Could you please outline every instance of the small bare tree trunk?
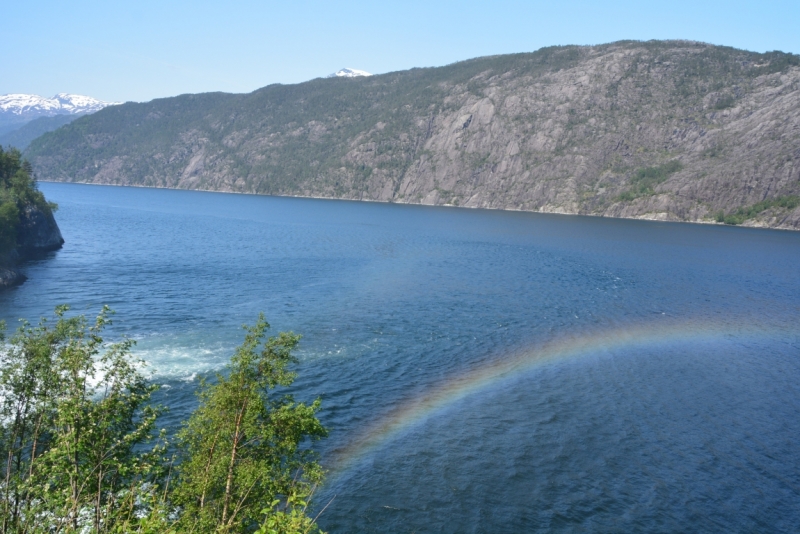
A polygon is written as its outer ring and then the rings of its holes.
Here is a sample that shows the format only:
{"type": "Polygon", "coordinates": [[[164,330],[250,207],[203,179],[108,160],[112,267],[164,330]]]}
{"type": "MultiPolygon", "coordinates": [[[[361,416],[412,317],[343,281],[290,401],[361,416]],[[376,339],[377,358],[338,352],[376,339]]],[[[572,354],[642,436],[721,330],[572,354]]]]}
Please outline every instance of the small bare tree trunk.
{"type": "Polygon", "coordinates": [[[226,484],[222,520],[222,524],[226,524],[228,511],[232,490],[232,485],[235,463],[238,450],[239,436],[242,420],[247,407],[247,399],[245,399],[237,416],[231,454],[231,458],[229,463],[226,484]]]}

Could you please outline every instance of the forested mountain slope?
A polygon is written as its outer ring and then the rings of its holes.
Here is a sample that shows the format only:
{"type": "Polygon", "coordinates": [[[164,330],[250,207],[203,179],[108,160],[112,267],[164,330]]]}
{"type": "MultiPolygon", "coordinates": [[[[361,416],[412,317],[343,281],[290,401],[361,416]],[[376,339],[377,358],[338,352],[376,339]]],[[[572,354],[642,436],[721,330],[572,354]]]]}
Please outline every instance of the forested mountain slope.
{"type": "Polygon", "coordinates": [[[775,52],[760,54],[690,41],[617,42],[595,47],[550,47],[531,53],[478,58],[443,67],[418,69],[360,78],[318,79],[295,85],[274,85],[243,95],[215,93],[182,96],[106,108],[35,140],[26,151],[39,179],[52,180],[466,206],[691,221],[714,220],[800,229],[800,56],[775,52]]]}
{"type": "Polygon", "coordinates": [[[64,114],[48,117],[41,117],[34,119],[20,127],[9,132],[0,135],[0,146],[7,147],[14,147],[20,150],[24,150],[32,141],[45,133],[55,130],[62,126],[71,122],[82,115],[64,114]]]}

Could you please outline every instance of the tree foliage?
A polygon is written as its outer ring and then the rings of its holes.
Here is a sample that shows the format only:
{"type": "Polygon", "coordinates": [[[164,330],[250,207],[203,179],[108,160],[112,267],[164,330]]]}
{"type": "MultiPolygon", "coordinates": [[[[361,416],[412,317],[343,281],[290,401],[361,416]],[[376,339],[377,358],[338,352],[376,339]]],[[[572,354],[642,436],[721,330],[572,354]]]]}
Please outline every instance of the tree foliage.
{"type": "MultiPolygon", "coordinates": [[[[280,526],[299,513],[303,518],[308,499],[322,478],[322,471],[313,458],[313,452],[301,446],[307,438],[321,438],[327,434],[315,415],[320,405],[319,399],[310,405],[296,404],[290,395],[269,395],[275,387],[291,385],[296,375],[288,370],[288,365],[296,361],[291,352],[300,339],[292,333],[282,333],[263,342],[268,325],[262,314],[255,326],[246,327],[245,341],[236,351],[225,374],[217,374],[216,384],[202,383],[200,391],[200,405],[178,436],[180,465],[180,474],[176,481],[175,502],[185,511],[179,524],[186,530],[201,532],[236,532],[265,523],[282,532],[280,526]]],[[[312,521],[303,519],[304,532],[312,528],[312,521]]]]}
{"type": "Polygon", "coordinates": [[[243,532],[282,533],[319,532],[314,520],[306,514],[308,502],[323,473],[308,445],[311,438],[321,438],[327,433],[316,417],[319,399],[310,405],[295,403],[290,395],[274,395],[274,388],[291,385],[295,375],[289,369],[299,336],[287,332],[265,340],[268,325],[262,315],[254,327],[248,327],[244,344],[236,351],[226,372],[200,385],[200,405],[179,434],[172,451],[163,431],[156,433],[156,424],[161,408],[149,402],[157,387],[146,380],[141,363],[130,356],[132,340],[107,345],[100,334],[110,322],[110,311],[105,307],[91,326],[83,316],[66,317],[67,306],[57,307],[55,325],[44,319],[36,326],[24,323],[3,350],[0,377],[0,531],[37,533],[206,532],[233,533],[243,532]]]}
{"type": "Polygon", "coordinates": [[[57,323],[51,328],[44,319],[35,328],[25,323],[17,332],[4,356],[0,385],[2,389],[0,450],[4,461],[0,508],[3,532],[77,532],[89,528],[96,532],[108,531],[109,521],[123,521],[136,515],[136,502],[145,486],[157,479],[163,446],[157,444],[147,452],[136,451],[137,445],[153,441],[153,432],[158,409],[147,403],[155,387],[146,383],[137,363],[129,357],[130,340],[103,347],[102,330],[109,322],[109,310],[105,307],[91,327],[82,316],[65,318],[66,306],[56,309],[57,323]]]}

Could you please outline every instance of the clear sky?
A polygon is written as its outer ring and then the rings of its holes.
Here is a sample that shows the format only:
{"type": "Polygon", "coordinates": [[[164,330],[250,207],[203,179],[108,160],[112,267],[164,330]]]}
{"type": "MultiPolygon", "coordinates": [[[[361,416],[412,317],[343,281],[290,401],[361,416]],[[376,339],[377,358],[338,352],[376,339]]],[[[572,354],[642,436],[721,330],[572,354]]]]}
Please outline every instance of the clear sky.
{"type": "Polygon", "coordinates": [[[690,39],[757,51],[780,50],[800,54],[800,1],[673,0],[663,1],[489,0],[323,1],[231,0],[227,1],[115,0],[96,1],[10,0],[0,12],[0,93],[31,93],[49,97],[59,92],[83,94],[110,101],[142,101],[179,94],[211,91],[248,92],[272,83],[294,83],[326,75],[345,66],[380,73],[425,66],[438,66],[478,56],[529,51],[558,44],[598,44],[623,39],[690,39]]]}

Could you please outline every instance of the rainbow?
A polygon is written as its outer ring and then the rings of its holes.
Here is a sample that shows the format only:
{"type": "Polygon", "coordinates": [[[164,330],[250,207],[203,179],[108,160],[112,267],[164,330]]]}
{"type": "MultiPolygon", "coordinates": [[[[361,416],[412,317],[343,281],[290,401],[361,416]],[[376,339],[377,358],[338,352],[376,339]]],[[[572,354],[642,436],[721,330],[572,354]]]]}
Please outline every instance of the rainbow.
{"type": "Polygon", "coordinates": [[[457,404],[463,399],[472,395],[497,388],[531,371],[546,365],[610,351],[651,348],[676,343],[696,343],[748,338],[774,338],[791,332],[752,326],[745,327],[729,324],[712,324],[694,321],[679,322],[661,321],[648,324],[587,333],[553,340],[538,347],[517,352],[509,356],[490,361],[478,368],[452,377],[429,390],[423,395],[400,404],[342,448],[333,453],[331,478],[335,479],[353,468],[360,460],[409,429],[457,404]]]}

